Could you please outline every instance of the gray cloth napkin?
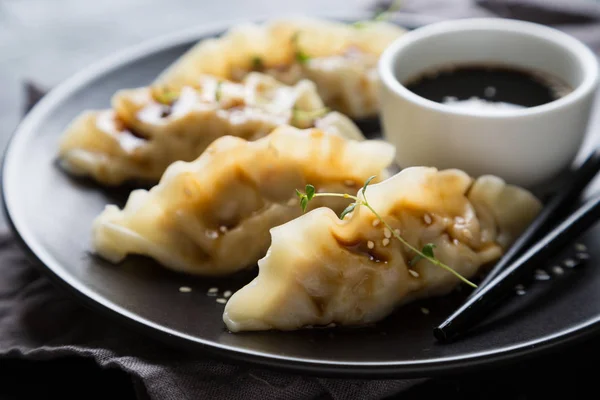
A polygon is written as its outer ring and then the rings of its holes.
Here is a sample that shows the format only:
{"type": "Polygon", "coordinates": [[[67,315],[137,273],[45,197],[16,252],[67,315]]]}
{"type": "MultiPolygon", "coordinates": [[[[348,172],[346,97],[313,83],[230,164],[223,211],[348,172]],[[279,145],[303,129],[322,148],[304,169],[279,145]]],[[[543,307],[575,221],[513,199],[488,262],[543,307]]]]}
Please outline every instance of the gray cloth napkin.
{"type": "MultiPolygon", "coordinates": [[[[207,356],[192,355],[166,346],[132,331],[82,306],[62,291],[54,286],[32,266],[10,233],[0,234],[0,366],[20,362],[14,360],[31,360],[47,365],[50,370],[56,360],[75,357],[91,360],[102,368],[116,368],[129,375],[137,397],[156,399],[194,399],[198,398],[233,399],[251,398],[272,399],[379,399],[407,393],[425,380],[350,380],[303,376],[239,365],[215,360],[207,356]]],[[[600,45],[600,5],[594,1],[484,0],[475,2],[456,0],[415,0],[406,2],[403,11],[448,18],[459,18],[471,16],[498,16],[530,20],[555,25],[570,31],[597,49],[600,45]]],[[[29,85],[30,106],[44,93],[29,85]]],[[[101,388],[91,389],[80,397],[91,398],[102,392],[101,388]]],[[[29,393],[24,387],[20,386],[20,393],[29,393]]],[[[3,380],[0,376],[0,394],[3,380]]]]}

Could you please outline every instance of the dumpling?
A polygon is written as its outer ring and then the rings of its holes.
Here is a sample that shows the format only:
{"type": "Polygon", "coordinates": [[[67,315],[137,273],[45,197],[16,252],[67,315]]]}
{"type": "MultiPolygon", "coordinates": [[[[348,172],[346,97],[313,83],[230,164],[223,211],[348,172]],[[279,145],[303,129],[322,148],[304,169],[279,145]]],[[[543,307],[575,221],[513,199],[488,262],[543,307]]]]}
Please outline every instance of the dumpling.
{"type": "Polygon", "coordinates": [[[236,26],[218,38],[202,40],[169,67],[157,78],[158,83],[179,86],[194,82],[200,74],[209,74],[229,79],[241,79],[251,71],[261,71],[275,77],[285,83],[292,84],[304,79],[310,79],[316,83],[320,95],[327,106],[356,119],[375,116],[378,112],[378,86],[377,63],[380,55],[389,44],[404,33],[404,29],[387,22],[368,22],[359,26],[326,20],[310,18],[269,20],[263,24],[250,23],[236,26]]]}
{"type": "MultiPolygon", "coordinates": [[[[386,176],[386,169],[393,161],[395,150],[390,144],[377,140],[355,141],[315,129],[302,130],[284,125],[265,137],[253,142],[230,136],[219,138],[197,159],[189,163],[178,161],[168,168],[157,186],[148,191],[139,189],[132,192],[123,210],[109,204],[93,223],[93,248],[98,255],[114,263],[121,262],[129,253],[152,257],[168,268],[186,273],[215,276],[228,274],[255,265],[257,260],[265,254],[270,242],[269,229],[299,216],[301,212],[294,190],[308,182],[314,182],[317,189],[336,192],[354,191],[371,175],[386,176]]],[[[347,203],[343,198],[318,198],[314,206],[326,206],[340,212],[347,203]]]]}
{"type": "MultiPolygon", "coordinates": [[[[416,254],[403,245],[375,215],[363,205],[356,208],[342,220],[330,209],[318,208],[292,221],[272,229],[272,243],[265,257],[258,262],[259,274],[253,281],[235,293],[227,303],[223,318],[229,330],[233,332],[253,330],[294,330],[309,325],[357,325],[376,322],[387,316],[397,307],[415,299],[446,294],[460,282],[456,276],[424,259],[410,265],[416,254]]],[[[483,176],[475,180],[459,170],[439,170],[429,167],[410,167],[382,182],[367,187],[366,196],[368,202],[394,230],[417,250],[432,242],[435,257],[468,279],[474,276],[483,265],[496,261],[541,210],[541,202],[528,191],[511,185],[494,176],[483,176]]]]}
{"type": "Polygon", "coordinates": [[[256,140],[266,135],[281,125],[289,124],[300,128],[317,127],[323,130],[355,139],[364,139],[361,132],[351,120],[337,112],[328,112],[316,91],[315,84],[306,80],[300,81],[293,86],[284,85],[268,75],[252,72],[240,83],[222,81],[215,77],[201,76],[196,79],[195,85],[176,90],[161,86],[122,90],[113,97],[111,110],[85,112],[73,121],[60,140],[59,155],[61,165],[72,174],[88,176],[105,185],[117,185],[131,181],[156,183],[169,165],[176,160],[191,161],[197,158],[207,146],[217,138],[226,135],[236,136],[248,140],[256,140]]]}

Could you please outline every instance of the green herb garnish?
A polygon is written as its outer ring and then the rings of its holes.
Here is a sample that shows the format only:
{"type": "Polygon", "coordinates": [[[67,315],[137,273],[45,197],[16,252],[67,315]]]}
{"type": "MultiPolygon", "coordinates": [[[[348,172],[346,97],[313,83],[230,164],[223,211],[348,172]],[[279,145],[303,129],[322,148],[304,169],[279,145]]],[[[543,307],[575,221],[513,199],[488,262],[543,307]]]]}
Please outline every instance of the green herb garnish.
{"type": "Polygon", "coordinates": [[[309,201],[316,197],[340,197],[354,200],[340,215],[340,219],[344,219],[345,216],[351,212],[357,207],[364,206],[370,210],[392,234],[397,239],[416,254],[414,258],[408,264],[412,266],[421,259],[425,259],[433,264],[442,268],[456,276],[462,281],[472,287],[477,288],[475,284],[450,267],[446,265],[436,258],[434,252],[435,245],[431,243],[427,244],[420,250],[410,244],[380,216],[380,215],[369,203],[366,196],[366,188],[375,176],[371,176],[365,183],[362,189],[362,199],[348,194],[336,193],[315,193],[315,189],[313,185],[306,185],[305,190],[305,194],[296,189],[296,194],[300,200],[300,204],[304,212],[306,211],[309,201]]]}
{"type": "MultiPolygon", "coordinates": [[[[388,7],[376,12],[374,16],[372,17],[370,21],[383,21],[387,20],[391,18],[392,14],[400,9],[402,4],[402,0],[393,0],[388,7]]],[[[362,28],[366,27],[369,20],[365,21],[357,21],[353,23],[353,26],[358,29],[362,29],[362,28]]]]}
{"type": "Polygon", "coordinates": [[[253,70],[257,70],[259,71],[264,69],[264,64],[263,59],[259,56],[254,56],[252,59],[252,68],[253,70]]]}
{"type": "Polygon", "coordinates": [[[218,81],[215,90],[215,100],[216,102],[220,102],[222,95],[222,81],[218,81]]]}
{"type": "Polygon", "coordinates": [[[299,33],[301,32],[295,32],[291,39],[292,45],[294,48],[294,52],[295,58],[300,64],[304,64],[310,60],[310,56],[309,56],[299,47],[298,43],[299,33]]]}
{"type": "Polygon", "coordinates": [[[355,203],[350,203],[352,204],[348,205],[340,215],[339,217],[342,221],[344,219],[346,215],[352,212],[353,212],[356,207],[357,204],[355,203]]]}
{"type": "Polygon", "coordinates": [[[166,105],[171,105],[177,100],[179,96],[179,92],[167,88],[163,88],[159,89],[157,88],[152,91],[152,95],[155,100],[159,103],[166,105]]]}
{"type": "MultiPolygon", "coordinates": [[[[434,253],[433,249],[436,247],[435,244],[429,243],[422,248],[422,253],[431,257],[434,257],[434,253]]],[[[410,266],[414,266],[423,258],[421,255],[417,254],[409,263],[410,266]]]]}
{"type": "Polygon", "coordinates": [[[311,121],[318,118],[323,116],[331,110],[329,108],[325,107],[319,109],[307,111],[297,109],[295,106],[292,110],[292,118],[291,122],[294,124],[300,123],[306,121],[311,121]]]}

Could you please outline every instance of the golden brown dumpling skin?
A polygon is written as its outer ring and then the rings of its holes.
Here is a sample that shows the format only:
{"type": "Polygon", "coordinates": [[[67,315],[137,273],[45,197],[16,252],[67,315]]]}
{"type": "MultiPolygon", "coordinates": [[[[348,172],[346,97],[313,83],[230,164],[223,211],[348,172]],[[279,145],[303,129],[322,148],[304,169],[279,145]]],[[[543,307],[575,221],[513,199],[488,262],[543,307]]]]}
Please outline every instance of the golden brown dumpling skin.
{"type": "Polygon", "coordinates": [[[161,74],[157,79],[157,83],[179,86],[191,83],[201,74],[209,74],[228,79],[241,79],[251,71],[260,71],[275,77],[282,82],[292,84],[304,79],[310,79],[316,83],[320,95],[327,106],[354,118],[375,117],[378,112],[378,78],[376,68],[379,57],[386,47],[405,32],[403,28],[384,22],[366,22],[359,26],[315,18],[273,19],[262,24],[242,24],[231,29],[221,37],[201,41],[161,74]]]}
{"type": "Polygon", "coordinates": [[[111,110],[85,112],[73,121],[60,140],[59,155],[62,166],[72,174],[88,176],[105,185],[117,185],[131,181],[156,183],[169,165],[175,161],[193,161],[217,138],[227,135],[253,140],[263,137],[279,126],[287,124],[301,128],[316,126],[323,130],[356,139],[363,139],[361,132],[351,120],[339,113],[326,111],[313,83],[305,80],[290,87],[265,74],[253,73],[248,75],[239,83],[225,81],[209,76],[198,77],[193,85],[176,90],[161,86],[121,90],[113,97],[111,110]]]}
{"type": "MultiPolygon", "coordinates": [[[[265,254],[270,242],[269,230],[302,214],[294,191],[308,182],[314,183],[317,189],[337,192],[354,191],[371,175],[386,176],[385,169],[393,162],[394,147],[382,141],[355,141],[315,129],[302,130],[287,126],[279,128],[269,135],[254,142],[230,136],[217,139],[198,159],[189,163],[178,161],[168,168],[157,186],[149,190],[137,190],[132,192],[123,210],[110,204],[93,223],[93,247],[97,254],[115,263],[121,261],[129,254],[139,254],[152,257],[169,269],[200,275],[224,275],[255,265],[256,261],[265,254]]],[[[345,199],[322,198],[314,206],[327,206],[339,211],[345,207],[345,199]]]]}
{"type": "MultiPolygon", "coordinates": [[[[424,259],[410,266],[415,253],[406,247],[365,206],[359,206],[342,221],[331,209],[319,208],[271,230],[272,242],[267,254],[259,263],[259,276],[232,296],[226,306],[223,318],[229,330],[235,332],[249,330],[294,330],[310,325],[358,325],[380,321],[400,305],[418,298],[447,294],[460,282],[457,277],[424,259]]],[[[434,244],[437,258],[467,278],[473,277],[483,265],[497,260],[540,211],[542,204],[530,193],[492,176],[484,176],[474,180],[460,170],[439,170],[423,167],[408,168],[380,183],[368,186],[366,196],[369,203],[391,227],[413,246],[420,249],[427,243],[434,244]]]]}

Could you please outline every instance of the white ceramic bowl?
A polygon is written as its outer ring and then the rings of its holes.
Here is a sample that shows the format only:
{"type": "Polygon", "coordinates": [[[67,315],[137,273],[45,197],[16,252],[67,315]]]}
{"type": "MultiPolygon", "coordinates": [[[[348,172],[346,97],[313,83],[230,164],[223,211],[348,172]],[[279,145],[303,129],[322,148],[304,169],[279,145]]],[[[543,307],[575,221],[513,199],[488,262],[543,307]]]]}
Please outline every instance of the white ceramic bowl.
{"type": "Polygon", "coordinates": [[[399,38],[386,49],[379,61],[379,70],[381,81],[381,115],[385,138],[397,147],[397,163],[402,167],[425,165],[441,168],[459,168],[474,176],[493,173],[511,183],[525,186],[534,186],[552,178],[572,162],[584,139],[595,92],[598,85],[598,63],[596,57],[584,44],[572,37],[555,29],[532,23],[495,18],[456,20],[432,24],[412,31],[399,38]],[[411,92],[402,84],[425,70],[452,64],[471,64],[491,63],[536,70],[556,76],[575,88],[569,94],[549,103],[535,107],[518,109],[464,109],[428,100],[411,92]]]}

